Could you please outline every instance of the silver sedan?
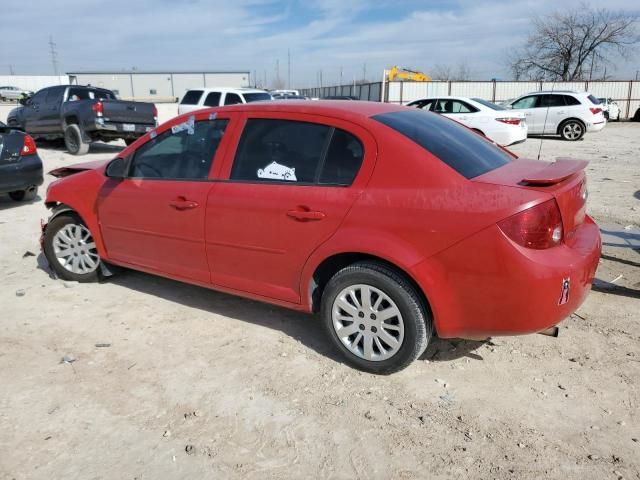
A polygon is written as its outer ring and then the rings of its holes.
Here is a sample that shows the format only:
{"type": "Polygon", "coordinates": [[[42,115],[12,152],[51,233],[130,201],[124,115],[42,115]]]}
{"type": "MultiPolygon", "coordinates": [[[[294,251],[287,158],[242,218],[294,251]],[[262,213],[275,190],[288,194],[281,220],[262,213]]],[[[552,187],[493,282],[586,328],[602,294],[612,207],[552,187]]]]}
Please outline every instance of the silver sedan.
{"type": "Polygon", "coordinates": [[[24,96],[29,96],[34,95],[32,91],[22,89],[18,87],[12,86],[0,86],[0,100],[18,100],[24,96]]]}

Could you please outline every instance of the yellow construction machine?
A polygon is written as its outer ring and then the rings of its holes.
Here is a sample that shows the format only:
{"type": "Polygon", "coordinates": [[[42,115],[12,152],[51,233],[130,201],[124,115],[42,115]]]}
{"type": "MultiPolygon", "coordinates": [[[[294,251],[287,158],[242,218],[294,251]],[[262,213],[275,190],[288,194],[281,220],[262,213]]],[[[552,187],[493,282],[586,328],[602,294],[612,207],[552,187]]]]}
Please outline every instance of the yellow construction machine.
{"type": "Polygon", "coordinates": [[[431,77],[424,73],[423,72],[415,71],[400,67],[396,66],[392,66],[388,73],[388,81],[409,81],[424,82],[431,81],[431,77]]]}

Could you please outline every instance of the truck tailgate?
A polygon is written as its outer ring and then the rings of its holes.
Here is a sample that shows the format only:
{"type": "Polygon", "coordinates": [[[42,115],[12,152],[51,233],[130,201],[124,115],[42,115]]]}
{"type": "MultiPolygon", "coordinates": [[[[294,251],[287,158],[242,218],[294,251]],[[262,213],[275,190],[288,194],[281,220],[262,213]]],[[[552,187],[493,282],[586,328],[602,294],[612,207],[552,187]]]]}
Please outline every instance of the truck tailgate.
{"type": "Polygon", "coordinates": [[[103,100],[103,114],[105,122],[119,123],[142,124],[155,126],[156,108],[153,103],[113,100],[103,100]]]}

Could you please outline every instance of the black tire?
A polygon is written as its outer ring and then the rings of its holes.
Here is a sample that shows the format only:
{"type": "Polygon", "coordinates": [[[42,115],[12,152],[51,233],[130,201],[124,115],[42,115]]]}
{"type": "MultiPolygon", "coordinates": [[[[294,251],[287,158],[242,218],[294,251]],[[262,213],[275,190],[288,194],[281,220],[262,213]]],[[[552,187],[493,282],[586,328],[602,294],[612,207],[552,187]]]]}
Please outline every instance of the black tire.
{"type": "Polygon", "coordinates": [[[128,146],[129,146],[134,143],[137,139],[124,139],[125,144],[128,146]]]}
{"type": "Polygon", "coordinates": [[[576,141],[581,140],[585,133],[585,127],[583,123],[577,120],[569,119],[564,122],[560,125],[559,132],[562,138],[567,141],[576,141]]]}
{"type": "Polygon", "coordinates": [[[70,154],[77,155],[84,155],[88,153],[89,149],[89,143],[85,143],[81,130],[77,124],[71,124],[66,127],[64,134],[65,145],[70,154]]]}
{"type": "Polygon", "coordinates": [[[362,261],[344,268],[330,279],[322,295],[321,316],[326,331],[332,342],[341,353],[348,364],[361,370],[377,374],[390,374],[404,369],[424,352],[432,335],[432,322],[430,313],[417,291],[404,276],[385,264],[368,261],[362,261]],[[398,350],[391,357],[378,361],[368,360],[357,355],[348,349],[341,341],[333,325],[332,310],[337,296],[347,287],[360,284],[369,285],[381,291],[395,303],[402,316],[404,327],[404,338],[398,350]]]}
{"type": "Polygon", "coordinates": [[[610,112],[606,111],[604,112],[604,116],[607,122],[609,121],[609,113],[610,112]]]}
{"type": "Polygon", "coordinates": [[[49,222],[46,228],[43,244],[45,256],[58,277],[64,280],[75,281],[84,283],[100,281],[100,261],[98,261],[98,267],[94,270],[90,272],[81,274],[72,272],[66,269],[58,259],[55,254],[54,246],[53,244],[55,235],[63,228],[69,225],[80,225],[87,228],[83,221],[76,214],[70,213],[65,213],[59,215],[49,222]]]}
{"type": "Polygon", "coordinates": [[[37,195],[38,191],[38,187],[31,187],[30,189],[24,190],[9,192],[9,195],[12,200],[20,202],[25,201],[31,201],[35,199],[37,195]]]}

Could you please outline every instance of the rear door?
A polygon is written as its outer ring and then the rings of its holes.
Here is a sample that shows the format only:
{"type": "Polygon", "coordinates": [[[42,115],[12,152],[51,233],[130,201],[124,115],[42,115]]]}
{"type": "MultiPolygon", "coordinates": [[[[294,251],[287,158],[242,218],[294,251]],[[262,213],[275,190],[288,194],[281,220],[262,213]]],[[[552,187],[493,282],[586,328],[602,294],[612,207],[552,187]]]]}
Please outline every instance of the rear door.
{"type": "Polygon", "coordinates": [[[511,104],[512,108],[523,112],[525,116],[528,127],[528,134],[542,134],[542,127],[543,123],[539,117],[540,110],[536,108],[539,101],[539,95],[528,95],[517,100],[511,104]]]}
{"type": "Polygon", "coordinates": [[[538,109],[540,112],[540,119],[544,128],[543,129],[543,133],[548,134],[556,134],[559,124],[568,116],[566,103],[565,102],[565,96],[560,94],[546,94],[540,96],[540,101],[538,105],[538,109]]]}
{"type": "Polygon", "coordinates": [[[229,155],[221,176],[224,180],[216,182],[207,199],[206,228],[207,255],[214,284],[271,298],[294,303],[300,303],[300,279],[303,266],[313,251],[333,234],[368,180],[376,159],[376,144],[371,135],[361,127],[342,120],[303,114],[262,113],[245,114],[243,129],[234,152],[229,155]]]}
{"type": "Polygon", "coordinates": [[[467,126],[473,127],[474,119],[475,114],[479,111],[477,108],[461,100],[447,98],[443,99],[439,99],[435,107],[435,111],[442,114],[447,117],[454,119],[467,126]]]}
{"type": "Polygon", "coordinates": [[[114,260],[159,273],[207,284],[210,278],[206,255],[204,236],[205,212],[208,194],[213,184],[209,179],[217,164],[214,159],[223,154],[226,143],[226,132],[230,122],[229,115],[220,114],[218,118],[210,119],[208,111],[192,115],[186,122],[171,121],[154,139],[149,136],[146,143],[137,148],[130,159],[129,176],[124,179],[109,179],[100,191],[97,206],[101,230],[109,256],[114,260]]]}

